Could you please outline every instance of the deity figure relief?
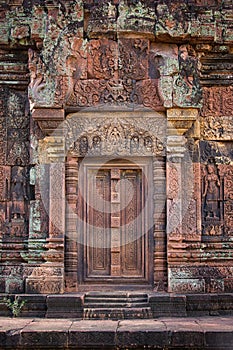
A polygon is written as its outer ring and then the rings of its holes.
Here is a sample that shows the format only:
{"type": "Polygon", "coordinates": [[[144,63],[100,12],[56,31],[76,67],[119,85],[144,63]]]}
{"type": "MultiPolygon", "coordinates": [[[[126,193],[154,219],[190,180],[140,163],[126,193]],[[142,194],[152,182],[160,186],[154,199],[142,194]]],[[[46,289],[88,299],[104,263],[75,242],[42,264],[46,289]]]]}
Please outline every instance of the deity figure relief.
{"type": "Polygon", "coordinates": [[[146,151],[151,152],[152,152],[153,146],[153,141],[151,137],[150,136],[146,136],[144,139],[144,146],[146,150],[146,151]]]}
{"type": "Polygon", "coordinates": [[[118,145],[119,141],[121,136],[120,133],[116,127],[114,127],[110,135],[109,140],[111,143],[111,144],[115,146],[118,145]]]}
{"type": "Polygon", "coordinates": [[[220,197],[220,183],[219,178],[216,172],[214,165],[209,164],[207,167],[207,173],[204,178],[204,189],[203,196],[205,199],[205,205],[206,219],[219,219],[219,212],[218,205],[220,197]]]}
{"type": "Polygon", "coordinates": [[[130,144],[131,153],[137,153],[139,149],[139,139],[138,135],[133,135],[131,139],[130,144]]]}
{"type": "Polygon", "coordinates": [[[95,152],[100,152],[101,150],[101,138],[98,136],[94,136],[92,140],[93,150],[94,148],[95,152]]]}
{"type": "Polygon", "coordinates": [[[85,136],[84,136],[80,138],[79,145],[79,151],[80,155],[85,156],[88,151],[88,138],[85,136]]]}
{"type": "Polygon", "coordinates": [[[23,219],[25,214],[25,205],[24,201],[28,199],[27,196],[26,182],[26,178],[24,172],[24,168],[22,167],[13,167],[12,170],[11,190],[12,208],[12,215],[14,219],[18,218],[23,219]]]}

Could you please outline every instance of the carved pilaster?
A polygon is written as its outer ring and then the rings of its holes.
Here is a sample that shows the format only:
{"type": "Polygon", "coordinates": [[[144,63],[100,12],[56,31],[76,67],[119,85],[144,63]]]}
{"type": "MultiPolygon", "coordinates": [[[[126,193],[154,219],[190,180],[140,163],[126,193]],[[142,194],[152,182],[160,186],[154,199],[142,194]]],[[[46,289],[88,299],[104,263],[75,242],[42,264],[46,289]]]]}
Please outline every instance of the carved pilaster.
{"type": "MultiPolygon", "coordinates": [[[[179,265],[186,264],[185,253],[188,247],[187,241],[200,241],[201,236],[200,231],[200,198],[196,196],[197,191],[200,186],[197,178],[200,168],[198,164],[193,163],[193,160],[187,148],[187,141],[186,137],[191,135],[194,143],[194,139],[199,137],[198,111],[194,109],[176,109],[168,110],[168,126],[167,149],[167,164],[166,168],[167,172],[167,246],[168,268],[169,277],[174,266],[179,265]]],[[[168,290],[172,292],[173,286],[168,279],[168,290]]]]}
{"type": "Polygon", "coordinates": [[[165,162],[163,157],[158,157],[153,159],[153,173],[154,195],[153,201],[154,203],[154,240],[155,244],[154,255],[154,288],[159,291],[166,289],[167,281],[167,262],[166,249],[167,241],[166,243],[165,220],[166,215],[165,210],[165,203],[166,199],[165,197],[166,187],[165,162]]]}
{"type": "Polygon", "coordinates": [[[77,273],[78,269],[77,238],[77,213],[78,191],[78,162],[77,158],[68,158],[66,162],[66,219],[66,226],[65,249],[65,285],[66,291],[72,292],[73,291],[77,291],[77,273]]]}
{"type": "Polygon", "coordinates": [[[181,241],[182,233],[182,227],[181,225],[182,221],[182,193],[181,189],[182,185],[182,160],[184,156],[185,148],[184,149],[185,140],[183,136],[169,136],[167,142],[167,227],[168,241],[173,240],[181,241]]]}

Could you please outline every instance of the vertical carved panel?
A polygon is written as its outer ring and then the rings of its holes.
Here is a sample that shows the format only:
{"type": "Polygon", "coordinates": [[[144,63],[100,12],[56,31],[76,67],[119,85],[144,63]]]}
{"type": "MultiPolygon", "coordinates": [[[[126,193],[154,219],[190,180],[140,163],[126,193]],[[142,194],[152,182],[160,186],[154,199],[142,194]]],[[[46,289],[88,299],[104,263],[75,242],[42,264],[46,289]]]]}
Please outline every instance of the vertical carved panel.
{"type": "Polygon", "coordinates": [[[6,99],[5,96],[5,92],[3,88],[1,86],[0,89],[0,164],[5,164],[5,156],[6,150],[5,152],[6,144],[6,119],[4,113],[4,112],[6,108],[5,103],[6,99]]]}
{"type": "Polygon", "coordinates": [[[111,276],[121,276],[121,250],[120,227],[120,216],[121,198],[122,200],[121,192],[119,184],[119,181],[121,177],[121,170],[118,168],[113,168],[109,171],[111,171],[111,276]]]}
{"type": "Polygon", "coordinates": [[[10,165],[27,165],[29,162],[29,116],[26,110],[26,94],[23,94],[16,92],[11,91],[8,96],[7,105],[8,116],[7,121],[7,163],[10,165]]]}
{"type": "Polygon", "coordinates": [[[64,231],[64,219],[65,215],[64,210],[65,188],[64,190],[65,177],[65,173],[64,164],[60,163],[54,163],[50,165],[50,227],[49,231],[50,233],[50,237],[63,237],[64,231]]]}
{"type": "Polygon", "coordinates": [[[193,163],[188,165],[188,172],[183,171],[183,176],[182,180],[183,186],[183,195],[184,201],[182,221],[182,235],[185,241],[193,241],[198,242],[201,238],[201,186],[200,163],[193,163]]]}
{"type": "Polygon", "coordinates": [[[87,248],[88,270],[88,276],[99,275],[110,275],[110,255],[109,251],[110,241],[110,202],[110,170],[102,170],[95,174],[95,171],[89,171],[88,177],[87,212],[87,240],[86,244],[87,248]]]}
{"type": "Polygon", "coordinates": [[[171,161],[167,165],[167,184],[168,188],[167,189],[168,195],[167,208],[168,216],[167,221],[168,219],[167,227],[169,238],[172,239],[179,240],[181,233],[181,215],[182,217],[181,209],[182,211],[181,204],[181,164],[177,162],[174,165],[171,161]]]}
{"type": "Polygon", "coordinates": [[[201,158],[203,163],[201,165],[202,177],[202,232],[204,240],[212,240],[221,241],[223,236],[227,236],[231,234],[233,225],[232,218],[232,206],[233,208],[232,199],[233,198],[232,191],[232,165],[231,144],[209,141],[210,142],[203,141],[201,144],[201,158]]]}
{"type": "Polygon", "coordinates": [[[219,164],[218,166],[219,174],[220,178],[223,178],[223,182],[224,192],[223,196],[224,200],[224,231],[225,235],[231,237],[233,233],[233,166],[230,164],[219,164]]]}
{"type": "Polygon", "coordinates": [[[4,201],[8,199],[9,199],[10,181],[10,167],[6,166],[0,166],[0,201],[4,201]]]}
{"type": "Polygon", "coordinates": [[[143,274],[144,259],[143,254],[144,249],[143,245],[145,236],[144,235],[144,230],[142,217],[139,217],[142,209],[142,191],[141,193],[142,185],[141,186],[142,180],[140,172],[136,170],[122,171],[122,177],[121,175],[122,182],[121,193],[122,201],[121,222],[122,251],[122,272],[123,276],[139,276],[143,274]]]}

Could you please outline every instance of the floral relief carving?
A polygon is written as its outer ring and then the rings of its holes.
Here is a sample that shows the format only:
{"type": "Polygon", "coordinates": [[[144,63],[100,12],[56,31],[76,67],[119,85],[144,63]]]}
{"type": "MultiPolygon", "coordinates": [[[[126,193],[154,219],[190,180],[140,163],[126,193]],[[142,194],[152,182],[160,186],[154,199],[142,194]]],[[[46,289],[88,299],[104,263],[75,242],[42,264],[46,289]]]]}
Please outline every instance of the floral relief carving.
{"type": "Polygon", "coordinates": [[[204,139],[211,140],[215,139],[218,140],[231,140],[233,132],[233,116],[223,116],[209,115],[209,116],[201,118],[201,132],[204,139]]]}

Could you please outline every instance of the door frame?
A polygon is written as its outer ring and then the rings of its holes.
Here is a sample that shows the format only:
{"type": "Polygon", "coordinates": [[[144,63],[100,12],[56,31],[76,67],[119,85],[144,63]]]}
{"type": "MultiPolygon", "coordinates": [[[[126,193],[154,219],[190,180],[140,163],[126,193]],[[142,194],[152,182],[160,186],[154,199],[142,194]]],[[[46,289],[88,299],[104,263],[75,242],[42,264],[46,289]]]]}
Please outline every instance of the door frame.
{"type": "MultiPolygon", "coordinates": [[[[78,228],[83,232],[84,236],[83,244],[78,244],[78,256],[81,256],[78,274],[79,286],[88,286],[99,284],[106,286],[111,285],[119,285],[127,287],[131,285],[137,285],[152,286],[153,282],[153,253],[154,249],[153,244],[153,218],[152,220],[153,212],[153,191],[148,191],[148,197],[146,203],[147,219],[146,217],[145,223],[147,230],[145,237],[144,256],[144,277],[138,278],[105,276],[91,277],[92,278],[87,277],[87,271],[85,266],[87,253],[86,255],[85,251],[87,248],[85,237],[85,228],[78,228]]],[[[83,185],[83,186],[87,191],[87,174],[89,169],[108,169],[112,168],[131,169],[140,169],[147,180],[148,184],[148,189],[153,182],[152,169],[152,161],[151,157],[130,157],[126,159],[118,158],[108,160],[107,157],[97,159],[97,158],[86,157],[79,168],[79,180],[83,185]]]]}

